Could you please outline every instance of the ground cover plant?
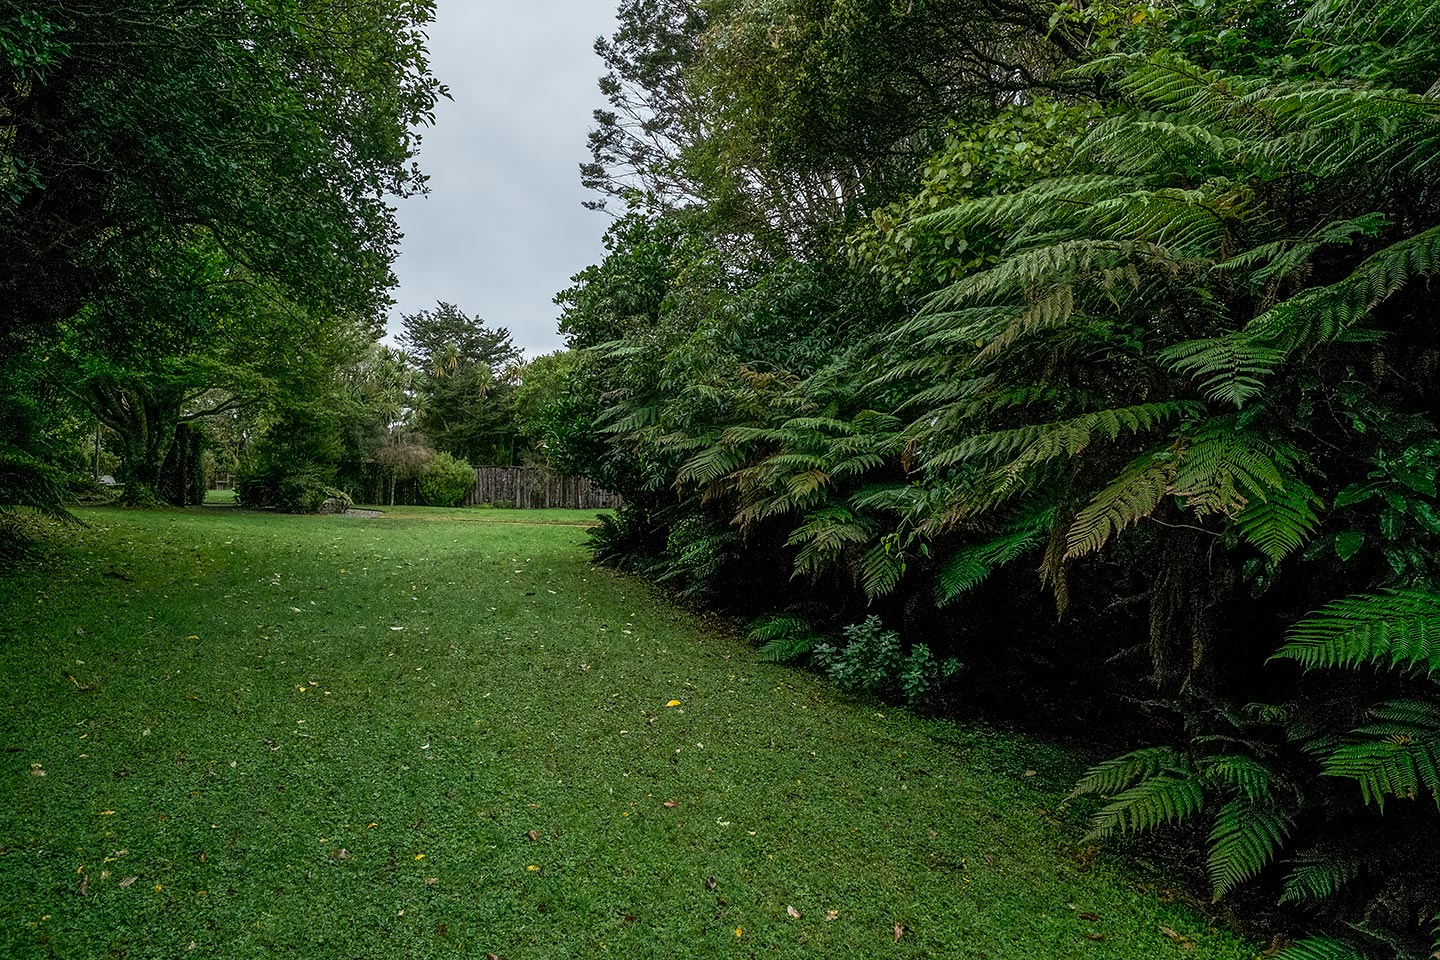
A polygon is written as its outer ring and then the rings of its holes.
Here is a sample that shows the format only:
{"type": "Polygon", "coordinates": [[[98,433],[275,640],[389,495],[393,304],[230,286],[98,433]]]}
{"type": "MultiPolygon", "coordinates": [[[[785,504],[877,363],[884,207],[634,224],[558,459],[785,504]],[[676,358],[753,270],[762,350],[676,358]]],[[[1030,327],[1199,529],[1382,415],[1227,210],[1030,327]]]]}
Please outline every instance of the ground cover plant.
{"type": "Polygon", "coordinates": [[[741,637],[668,604],[646,583],[589,563],[581,546],[590,516],[488,511],[406,511],[406,518],[291,517],[203,507],[182,512],[85,511],[46,565],[21,568],[0,583],[0,952],[9,957],[251,957],[864,956],[989,958],[1250,958],[1255,948],[1220,930],[1178,896],[1080,844],[1080,815],[1061,806],[1080,765],[1071,755],[1016,737],[957,727],[845,695],[819,678],[760,661],[741,637]]]}

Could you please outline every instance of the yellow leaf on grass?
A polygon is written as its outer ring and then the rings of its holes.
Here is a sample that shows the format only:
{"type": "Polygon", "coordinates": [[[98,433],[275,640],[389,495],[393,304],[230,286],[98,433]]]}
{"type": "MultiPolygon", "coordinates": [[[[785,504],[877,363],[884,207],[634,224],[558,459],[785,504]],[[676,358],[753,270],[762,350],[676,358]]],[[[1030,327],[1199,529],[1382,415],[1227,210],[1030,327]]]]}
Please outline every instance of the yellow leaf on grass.
{"type": "Polygon", "coordinates": [[[673,699],[666,703],[666,707],[677,707],[681,705],[681,701],[673,699]]]}
{"type": "Polygon", "coordinates": [[[527,871],[533,872],[537,872],[539,869],[538,865],[532,865],[527,866],[527,871]]]}
{"type": "Polygon", "coordinates": [[[742,927],[737,927],[735,930],[735,937],[742,937],[744,932],[742,927]]]}
{"type": "Polygon", "coordinates": [[[421,853],[416,855],[414,859],[417,861],[425,858],[425,854],[421,853]]]}

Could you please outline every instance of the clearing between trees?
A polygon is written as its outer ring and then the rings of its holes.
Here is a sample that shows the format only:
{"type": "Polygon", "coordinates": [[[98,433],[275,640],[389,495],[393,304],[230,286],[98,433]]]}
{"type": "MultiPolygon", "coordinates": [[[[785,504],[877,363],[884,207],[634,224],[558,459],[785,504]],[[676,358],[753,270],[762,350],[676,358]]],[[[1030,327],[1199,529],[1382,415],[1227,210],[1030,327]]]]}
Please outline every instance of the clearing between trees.
{"type": "Polygon", "coordinates": [[[363,521],[222,511],[85,511],[55,560],[0,580],[0,757],[0,952],[9,957],[469,957],[944,957],[1004,960],[1073,958],[1253,958],[1255,947],[1213,925],[1180,896],[1079,844],[1081,817],[1062,805],[1080,764],[1060,751],[1009,735],[965,729],[849,698],[802,671],[759,663],[740,637],[669,604],[650,586],[586,562],[582,513],[531,524],[512,511],[441,514],[407,508],[403,517],[363,521]]]}

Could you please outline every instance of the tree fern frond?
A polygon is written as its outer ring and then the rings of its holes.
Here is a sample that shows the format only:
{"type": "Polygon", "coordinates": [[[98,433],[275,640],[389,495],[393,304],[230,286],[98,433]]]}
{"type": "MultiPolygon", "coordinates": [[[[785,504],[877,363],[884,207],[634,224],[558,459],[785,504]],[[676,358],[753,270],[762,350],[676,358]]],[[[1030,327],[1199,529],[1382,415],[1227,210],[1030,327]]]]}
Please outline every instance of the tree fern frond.
{"type": "Polygon", "coordinates": [[[1291,861],[1292,865],[1284,880],[1284,891],[1280,899],[1280,903],[1303,903],[1323,901],[1335,896],[1344,886],[1359,876],[1360,867],[1353,859],[1332,854],[1319,848],[1312,848],[1299,854],[1291,861]]]}
{"type": "Polygon", "coordinates": [[[758,645],[757,657],[764,662],[786,662],[797,658],[809,652],[820,640],[814,633],[811,623],[807,618],[794,614],[773,614],[758,619],[752,625],[748,637],[751,642],[758,645]]]}
{"type": "Polygon", "coordinates": [[[793,564],[794,576],[817,574],[836,560],[846,547],[868,541],[872,534],[869,524],[844,506],[831,506],[815,511],[808,516],[803,524],[793,531],[787,541],[787,545],[800,547],[793,564]]]}
{"type": "Polygon", "coordinates": [[[946,467],[978,458],[1014,457],[1017,468],[1048,461],[1061,456],[1076,457],[1096,439],[1115,440],[1125,433],[1141,433],[1155,429],[1167,422],[1200,412],[1199,406],[1188,401],[1176,400],[1096,411],[1063,421],[1032,425],[966,437],[949,447],[936,452],[928,461],[930,468],[946,467]]]}
{"type": "Polygon", "coordinates": [[[985,543],[971,545],[958,549],[941,565],[936,579],[935,598],[938,605],[947,604],[963,593],[975,587],[997,569],[1032,551],[1044,543],[1046,531],[1053,521],[1053,510],[1047,510],[1022,518],[999,536],[985,543]]]}
{"type": "Polygon", "coordinates": [[[1232,333],[1218,337],[1180,342],[1159,352],[1160,361],[1176,371],[1196,378],[1211,399],[1240,406],[1260,393],[1264,380],[1285,359],[1286,351],[1254,340],[1241,333],[1232,333]]]}
{"type": "Polygon", "coordinates": [[[1123,790],[1138,781],[1156,777],[1164,773],[1188,776],[1194,769],[1189,757],[1172,747],[1160,746],[1137,750],[1102,762],[1090,768],[1072,791],[1072,796],[1113,794],[1123,790]]]}
{"type": "Polygon", "coordinates": [[[1235,518],[1236,527],[1244,539],[1262,552],[1273,562],[1277,563],[1301,547],[1314,535],[1321,522],[1314,509],[1324,504],[1308,486],[1293,478],[1288,478],[1284,487],[1268,492],[1264,499],[1251,501],[1235,518]]]}
{"type": "Polygon", "coordinates": [[[1114,480],[1096,494],[1090,503],[1077,515],[1068,532],[1065,557],[1072,559],[1097,550],[1128,526],[1153,514],[1168,493],[1176,469],[1173,457],[1167,452],[1151,452],[1137,459],[1114,480]]]}
{"type": "Polygon", "coordinates": [[[1440,671],[1440,595],[1421,590],[1398,590],[1380,594],[1362,594],[1335,601],[1291,628],[1286,643],[1273,657],[1298,661],[1306,668],[1350,668],[1366,664],[1431,674],[1440,671]]]}
{"type": "Polygon", "coordinates": [[[1215,898],[1219,899],[1241,883],[1256,875],[1272,862],[1294,827],[1293,817],[1287,812],[1273,807],[1244,800],[1235,800],[1224,805],[1219,812],[1209,838],[1208,870],[1215,898]]]}
{"type": "Polygon", "coordinates": [[[681,466],[676,475],[676,485],[693,484],[704,486],[712,484],[733,471],[745,462],[744,452],[723,444],[708,447],[692,457],[681,466]]]}
{"type": "Polygon", "coordinates": [[[1306,939],[1293,944],[1275,956],[1273,960],[1373,960],[1372,956],[1347,942],[1328,938],[1321,937],[1306,939]]]}
{"type": "Polygon", "coordinates": [[[1199,780],[1193,776],[1178,776],[1168,772],[1144,780],[1115,796],[1093,819],[1089,839],[1103,838],[1116,832],[1140,832],[1166,824],[1183,822],[1197,815],[1205,805],[1204,790],[1199,780]]]}
{"type": "Polygon", "coordinates": [[[904,559],[888,540],[882,540],[866,552],[861,559],[859,566],[860,583],[869,600],[892,593],[903,576],[906,568],[904,559]]]}
{"type": "Polygon", "coordinates": [[[1201,767],[1207,778],[1230,787],[1249,802],[1255,804],[1268,804],[1276,800],[1280,780],[1270,766],[1252,757],[1236,753],[1227,753],[1206,758],[1201,767]]]}
{"type": "Polygon", "coordinates": [[[1440,706],[1430,702],[1414,701],[1392,701],[1373,708],[1370,715],[1375,722],[1354,731],[1355,736],[1367,739],[1335,746],[1324,758],[1324,774],[1356,780],[1366,801],[1382,807],[1387,797],[1414,798],[1427,789],[1440,807],[1440,706]]]}

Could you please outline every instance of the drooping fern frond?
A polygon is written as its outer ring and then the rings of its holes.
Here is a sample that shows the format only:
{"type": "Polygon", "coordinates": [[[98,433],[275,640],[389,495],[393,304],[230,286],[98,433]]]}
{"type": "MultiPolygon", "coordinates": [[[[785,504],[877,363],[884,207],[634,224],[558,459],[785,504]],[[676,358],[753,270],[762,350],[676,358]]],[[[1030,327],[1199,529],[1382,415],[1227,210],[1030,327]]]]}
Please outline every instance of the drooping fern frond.
{"type": "Polygon", "coordinates": [[[1288,478],[1285,486],[1268,492],[1264,499],[1252,501],[1235,518],[1236,527],[1244,539],[1262,552],[1273,562],[1277,563],[1300,548],[1314,535],[1321,522],[1315,508],[1323,506],[1322,500],[1306,485],[1295,478],[1288,478]]]}
{"type": "Polygon", "coordinates": [[[1417,590],[1399,590],[1378,594],[1363,594],[1335,601],[1294,626],[1275,658],[1296,660],[1306,668],[1350,668],[1367,665],[1432,674],[1440,670],[1440,594],[1417,590]]]}
{"type": "Polygon", "coordinates": [[[793,564],[793,576],[816,575],[835,562],[846,548],[866,543],[872,535],[871,525],[842,504],[817,509],[807,517],[805,522],[793,531],[787,541],[787,545],[800,547],[793,564]]]}
{"type": "Polygon", "coordinates": [[[1371,709],[1373,722],[1353,732],[1362,740],[1334,747],[1324,759],[1324,774],[1355,780],[1360,787],[1365,801],[1382,807],[1389,796],[1413,800],[1426,790],[1440,807],[1440,705],[1427,701],[1404,700],[1387,702],[1371,709]]]}
{"type": "Polygon", "coordinates": [[[1117,832],[1137,832],[1149,830],[1166,824],[1183,822],[1199,814],[1206,804],[1203,784],[1195,777],[1164,773],[1146,779],[1114,796],[1094,817],[1088,839],[1099,839],[1117,832]]]}
{"type": "Polygon", "coordinates": [[[1294,828],[1294,818],[1287,812],[1278,808],[1245,800],[1234,800],[1224,805],[1218,813],[1209,838],[1208,871],[1216,900],[1257,874],[1271,862],[1294,828]]]}
{"type": "Polygon", "coordinates": [[[1078,513],[1067,534],[1065,559],[1072,559],[1097,550],[1127,527],[1154,513],[1169,492],[1176,468],[1173,455],[1167,450],[1142,455],[1095,495],[1090,503],[1078,513]]]}
{"type": "Polygon", "coordinates": [[[1412,280],[1440,273],[1440,226],[1403,239],[1370,256],[1341,281],[1327,286],[1309,288],[1268,309],[1240,330],[1212,338],[1182,342],[1161,351],[1159,358],[1173,369],[1197,379],[1211,399],[1241,406],[1259,394],[1265,379],[1293,352],[1332,342],[1369,317],[1373,310],[1412,280]]]}
{"type": "Polygon", "coordinates": [[[748,636],[752,643],[759,645],[757,656],[763,662],[788,662],[807,654],[822,640],[814,634],[811,623],[807,618],[794,614],[774,614],[759,619],[753,623],[748,636]]]}
{"type": "Polygon", "coordinates": [[[1281,903],[1298,903],[1319,902],[1333,897],[1346,885],[1359,876],[1360,868],[1353,858],[1337,855],[1318,848],[1312,848],[1297,855],[1291,862],[1292,866],[1285,878],[1281,903]]]}
{"type": "Polygon", "coordinates": [[[1348,942],[1321,937],[1307,939],[1294,943],[1275,956],[1273,960],[1375,960],[1372,956],[1348,942]]]}
{"type": "Polygon", "coordinates": [[[892,593],[903,577],[907,567],[905,559],[891,538],[887,537],[874,545],[861,558],[858,572],[862,589],[870,600],[892,593]]]}
{"type": "Polygon", "coordinates": [[[936,578],[935,597],[937,604],[944,605],[981,583],[996,570],[1042,546],[1055,515],[1052,508],[1022,516],[997,537],[984,543],[968,545],[957,550],[941,566],[936,578]]]}
{"type": "Polygon", "coordinates": [[[1119,792],[1138,781],[1155,777],[1165,773],[1188,775],[1193,772],[1193,764],[1187,756],[1173,747],[1161,746],[1137,750],[1102,762],[1091,767],[1072,791],[1072,796],[1093,795],[1105,796],[1119,792]]]}
{"type": "Polygon", "coordinates": [[[1201,766],[1208,779],[1231,788],[1241,797],[1253,804],[1268,804],[1276,802],[1281,782],[1274,770],[1266,763],[1241,753],[1224,753],[1205,759],[1201,766]]]}
{"type": "Polygon", "coordinates": [[[1076,457],[1095,440],[1115,440],[1125,433],[1136,434],[1153,430],[1167,422],[1200,412],[1199,406],[1183,399],[1096,411],[1058,422],[1037,424],[965,437],[952,445],[936,452],[928,461],[930,467],[946,467],[977,458],[995,459],[1014,457],[1007,469],[1018,470],[1062,456],[1076,457]]]}

